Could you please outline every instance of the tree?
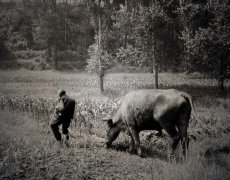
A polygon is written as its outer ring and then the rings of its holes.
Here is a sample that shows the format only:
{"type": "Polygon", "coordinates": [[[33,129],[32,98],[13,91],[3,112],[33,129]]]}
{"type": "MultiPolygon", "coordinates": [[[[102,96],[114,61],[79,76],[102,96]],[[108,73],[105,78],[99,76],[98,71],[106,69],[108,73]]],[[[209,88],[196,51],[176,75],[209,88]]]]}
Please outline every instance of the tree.
{"type": "MultiPolygon", "coordinates": [[[[92,73],[95,72],[99,75],[101,72],[105,72],[108,69],[113,65],[113,58],[107,51],[103,50],[102,49],[100,53],[101,55],[101,64],[98,63],[98,43],[94,43],[95,44],[90,45],[88,49],[88,53],[90,57],[91,58],[87,59],[87,64],[86,69],[87,71],[92,73]],[[101,68],[98,66],[101,65],[101,68]]],[[[97,42],[97,40],[95,41],[97,42]]]]}
{"type": "Polygon", "coordinates": [[[186,62],[190,70],[195,70],[211,74],[215,76],[218,79],[220,92],[224,90],[224,82],[226,70],[226,66],[230,64],[229,59],[229,51],[230,37],[229,33],[230,27],[230,19],[229,12],[230,8],[229,4],[222,2],[224,3],[215,4],[214,6],[210,6],[207,4],[198,5],[187,5],[183,8],[188,10],[188,6],[193,9],[196,8],[196,11],[193,11],[193,14],[190,14],[187,23],[187,28],[183,30],[182,38],[184,41],[184,53],[186,57],[186,62]]]}
{"type": "Polygon", "coordinates": [[[130,33],[133,29],[135,25],[134,21],[133,23],[134,9],[130,11],[129,12],[127,5],[127,0],[125,6],[121,5],[119,10],[112,14],[113,26],[113,31],[114,31],[117,38],[120,43],[121,41],[120,46],[126,48],[128,44],[134,44],[131,42],[133,38],[132,37],[132,33],[130,33]]]}
{"type": "Polygon", "coordinates": [[[181,28],[180,30],[182,35],[182,39],[183,53],[184,62],[183,62],[187,72],[193,71],[192,70],[192,64],[193,64],[192,60],[190,56],[190,52],[191,50],[186,44],[190,42],[192,38],[194,38],[196,32],[201,28],[205,28],[209,27],[209,24],[214,16],[214,14],[209,10],[209,6],[208,6],[201,0],[199,1],[189,2],[180,1],[180,5],[177,12],[181,23],[180,24],[181,28]]]}
{"type": "Polygon", "coordinates": [[[32,21],[30,16],[22,11],[17,9],[13,8],[14,9],[4,10],[0,13],[0,38],[6,43],[4,43],[9,50],[13,51],[20,50],[24,50],[28,48],[31,48],[33,42],[32,31],[32,21]]]}
{"type": "Polygon", "coordinates": [[[230,48],[230,17],[229,12],[230,8],[229,4],[221,3],[210,9],[215,16],[210,23],[209,27],[203,28],[199,28],[196,32],[194,36],[190,38],[190,40],[186,42],[186,46],[189,50],[188,54],[190,59],[194,62],[193,67],[200,71],[206,72],[210,72],[218,79],[220,92],[224,90],[224,79],[226,78],[225,74],[227,69],[225,68],[230,64],[229,60],[230,48]]]}
{"type": "MultiPolygon", "coordinates": [[[[117,12],[113,13],[112,19],[113,21],[113,30],[117,38],[116,39],[118,43],[115,43],[115,46],[120,43],[121,47],[117,47],[118,51],[117,55],[119,60],[121,56],[126,57],[127,55],[131,58],[130,54],[138,54],[140,60],[134,65],[145,66],[152,66],[152,72],[154,72],[155,80],[155,87],[158,88],[158,71],[159,67],[165,70],[170,67],[172,68],[179,65],[180,53],[181,50],[180,45],[179,33],[177,33],[178,27],[178,23],[177,16],[174,12],[176,9],[176,5],[172,4],[174,1],[165,2],[157,1],[142,1],[138,4],[137,1],[126,1],[125,5],[121,5],[117,12]]],[[[129,63],[131,62],[128,57],[125,63],[129,63]]]]}
{"type": "Polygon", "coordinates": [[[52,60],[54,64],[54,68],[56,69],[58,65],[58,61],[61,59],[71,60],[75,59],[80,61],[84,61],[88,58],[87,51],[88,46],[92,43],[94,35],[93,29],[90,23],[90,18],[86,2],[77,1],[73,2],[69,0],[59,1],[44,1],[34,1],[34,6],[37,10],[36,15],[34,18],[35,25],[34,32],[34,36],[36,40],[38,46],[42,49],[47,48],[47,57],[52,60]]]}
{"type": "MultiPolygon", "coordinates": [[[[94,66],[99,68],[98,69],[97,71],[96,71],[99,77],[99,82],[100,92],[103,93],[104,91],[103,83],[103,79],[105,75],[105,67],[103,67],[103,54],[107,54],[107,53],[104,49],[102,40],[106,37],[106,31],[108,28],[108,19],[110,19],[110,5],[111,5],[113,1],[111,0],[110,1],[106,0],[91,0],[89,4],[88,4],[91,10],[92,15],[94,18],[94,24],[95,30],[97,35],[95,39],[96,41],[97,46],[94,45],[94,47],[97,47],[97,60],[98,66],[94,66]],[[103,20],[104,23],[102,23],[102,18],[103,20]]],[[[94,58],[92,58],[88,60],[88,64],[90,61],[90,60],[94,61],[94,58]]]]}
{"type": "Polygon", "coordinates": [[[135,16],[136,20],[135,21],[137,25],[136,28],[136,33],[135,35],[136,39],[136,43],[139,48],[147,54],[147,59],[145,60],[152,64],[155,80],[155,88],[158,88],[158,73],[160,61],[164,61],[163,60],[165,56],[164,45],[168,42],[165,42],[167,34],[168,26],[169,19],[163,10],[161,6],[156,3],[154,3],[149,7],[140,7],[139,11],[139,15],[135,16]]]}

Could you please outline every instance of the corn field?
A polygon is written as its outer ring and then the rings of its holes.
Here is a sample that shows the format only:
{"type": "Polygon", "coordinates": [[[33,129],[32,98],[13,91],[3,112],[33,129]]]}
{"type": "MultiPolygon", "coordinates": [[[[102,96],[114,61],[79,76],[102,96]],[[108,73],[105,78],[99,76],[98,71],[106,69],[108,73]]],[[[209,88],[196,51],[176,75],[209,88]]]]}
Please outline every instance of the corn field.
{"type": "MultiPolygon", "coordinates": [[[[92,100],[84,98],[78,101],[75,109],[76,115],[74,123],[76,129],[83,124],[86,126],[90,126],[96,129],[102,129],[102,119],[109,118],[113,117],[118,109],[122,101],[122,98],[111,99],[109,98],[100,98],[92,100]]],[[[0,96],[0,106],[1,110],[7,110],[13,112],[19,112],[29,116],[36,121],[46,123],[44,124],[49,124],[49,122],[52,118],[53,113],[56,102],[51,98],[36,97],[26,96],[0,96]]],[[[207,115],[197,114],[196,117],[194,115],[190,121],[190,133],[197,138],[201,137],[211,136],[213,137],[220,136],[226,133],[230,132],[230,123],[224,124],[228,120],[222,121],[219,120],[214,113],[207,115]]]]}

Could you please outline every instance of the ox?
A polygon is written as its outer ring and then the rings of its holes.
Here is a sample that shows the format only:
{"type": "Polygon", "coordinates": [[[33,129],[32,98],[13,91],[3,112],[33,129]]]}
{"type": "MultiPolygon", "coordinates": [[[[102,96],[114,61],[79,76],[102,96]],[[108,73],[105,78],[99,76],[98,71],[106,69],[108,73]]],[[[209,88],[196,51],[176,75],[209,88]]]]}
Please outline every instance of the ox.
{"type": "Polygon", "coordinates": [[[183,154],[186,155],[188,146],[187,130],[191,113],[191,110],[194,110],[191,96],[184,92],[179,91],[174,89],[162,90],[157,90],[147,89],[145,90],[140,90],[131,92],[127,94],[124,98],[122,103],[115,116],[111,119],[107,120],[107,122],[109,129],[107,135],[107,139],[105,145],[106,148],[109,148],[114,140],[116,139],[121,131],[128,131],[130,138],[130,147],[129,151],[133,153],[136,149],[138,155],[142,157],[142,151],[140,147],[139,132],[143,130],[156,130],[160,132],[163,128],[168,134],[172,140],[170,144],[170,158],[174,157],[174,152],[179,142],[181,141],[182,145],[183,154]]]}

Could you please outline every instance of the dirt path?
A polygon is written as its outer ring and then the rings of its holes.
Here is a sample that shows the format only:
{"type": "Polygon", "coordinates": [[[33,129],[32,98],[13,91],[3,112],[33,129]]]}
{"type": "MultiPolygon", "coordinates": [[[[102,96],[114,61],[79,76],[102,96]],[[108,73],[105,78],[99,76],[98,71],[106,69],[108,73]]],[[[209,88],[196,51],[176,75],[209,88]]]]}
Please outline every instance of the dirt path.
{"type": "Polygon", "coordinates": [[[64,147],[61,148],[56,144],[52,134],[46,135],[45,131],[42,125],[21,114],[5,112],[0,112],[0,124],[0,179],[226,179],[230,176],[225,176],[226,172],[224,168],[219,170],[217,166],[204,166],[197,160],[183,164],[169,164],[165,157],[166,152],[163,149],[161,154],[157,152],[155,156],[145,158],[141,158],[135,155],[131,155],[124,151],[126,147],[125,145],[111,150],[103,149],[101,141],[95,141],[94,136],[78,137],[76,140],[72,139],[72,143],[70,148],[64,147]],[[214,172],[211,168],[215,168],[214,172]]]}

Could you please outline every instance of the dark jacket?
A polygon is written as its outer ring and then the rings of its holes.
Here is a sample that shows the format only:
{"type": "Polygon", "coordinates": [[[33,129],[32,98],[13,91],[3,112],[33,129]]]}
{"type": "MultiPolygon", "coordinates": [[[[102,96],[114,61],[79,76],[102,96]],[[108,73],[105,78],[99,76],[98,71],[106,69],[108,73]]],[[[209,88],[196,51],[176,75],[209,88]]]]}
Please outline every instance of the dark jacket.
{"type": "Polygon", "coordinates": [[[63,102],[63,106],[64,105],[62,110],[60,111],[61,113],[61,118],[68,119],[73,119],[75,107],[75,100],[66,95],[62,96],[60,99],[60,101],[63,102]]]}

